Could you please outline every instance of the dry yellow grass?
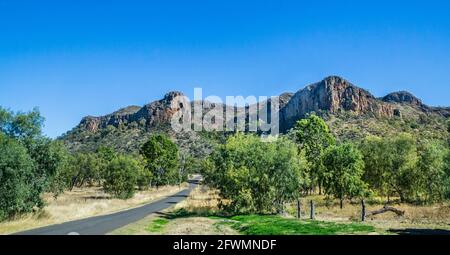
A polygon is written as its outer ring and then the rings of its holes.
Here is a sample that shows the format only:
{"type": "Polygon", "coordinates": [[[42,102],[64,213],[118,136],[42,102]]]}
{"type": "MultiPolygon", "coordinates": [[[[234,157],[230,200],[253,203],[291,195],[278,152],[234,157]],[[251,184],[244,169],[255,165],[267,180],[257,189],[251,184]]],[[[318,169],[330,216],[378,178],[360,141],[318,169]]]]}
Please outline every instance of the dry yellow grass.
{"type": "MultiPolygon", "coordinates": [[[[160,231],[156,232],[149,231],[149,227],[153,222],[155,220],[162,216],[158,214],[153,214],[140,221],[130,224],[122,228],[116,230],[110,233],[112,235],[155,235],[159,234],[170,235],[236,235],[240,233],[227,226],[216,224],[217,220],[212,219],[205,217],[191,217],[171,219],[167,225],[160,231]]],[[[165,210],[164,213],[169,213],[182,209],[194,213],[197,215],[203,215],[218,210],[218,196],[217,191],[205,188],[204,186],[200,186],[193,190],[187,199],[179,203],[172,208],[165,210]]]]}
{"type": "MultiPolygon", "coordinates": [[[[367,218],[367,223],[383,230],[412,228],[429,229],[445,229],[450,230],[450,203],[443,203],[445,204],[425,205],[423,206],[407,204],[397,204],[392,206],[401,210],[405,211],[405,216],[399,216],[394,213],[389,212],[373,216],[367,218]]],[[[326,203],[323,196],[310,196],[302,199],[302,212],[305,217],[309,217],[309,200],[315,201],[316,207],[316,218],[319,220],[341,222],[359,221],[361,218],[361,205],[358,203],[352,203],[346,202],[343,209],[341,210],[337,201],[330,203],[326,203]]],[[[366,207],[367,212],[377,210],[382,208],[383,204],[367,204],[366,207]]],[[[290,214],[296,214],[296,204],[290,207],[290,214]]]]}
{"type": "Polygon", "coordinates": [[[189,212],[194,213],[198,215],[203,215],[218,210],[219,198],[218,191],[216,190],[210,189],[205,186],[199,186],[191,192],[188,198],[175,206],[173,210],[184,209],[189,212]]]}
{"type": "Polygon", "coordinates": [[[167,186],[156,189],[150,189],[146,191],[138,191],[133,198],[126,200],[115,199],[106,194],[99,188],[94,187],[90,188],[75,189],[64,193],[55,200],[50,194],[45,194],[44,199],[48,205],[38,213],[25,215],[13,220],[0,223],[0,234],[8,234],[44,226],[95,216],[107,214],[139,206],[146,203],[157,200],[166,196],[174,194],[187,186],[185,185],[181,186],[167,186]]]}

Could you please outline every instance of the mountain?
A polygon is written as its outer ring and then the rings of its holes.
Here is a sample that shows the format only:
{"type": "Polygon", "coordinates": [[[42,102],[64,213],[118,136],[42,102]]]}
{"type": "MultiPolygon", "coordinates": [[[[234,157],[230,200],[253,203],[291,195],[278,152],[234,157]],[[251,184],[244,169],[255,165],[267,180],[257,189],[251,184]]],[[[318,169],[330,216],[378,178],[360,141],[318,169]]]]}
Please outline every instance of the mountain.
{"type": "MultiPolygon", "coordinates": [[[[446,125],[446,119],[450,117],[450,107],[434,107],[428,106],[409,92],[403,91],[391,93],[381,98],[377,98],[367,91],[338,76],[330,76],[319,82],[309,85],[295,93],[284,93],[279,96],[280,108],[279,112],[280,122],[280,130],[284,133],[288,132],[298,120],[313,112],[323,117],[337,137],[342,140],[358,139],[370,134],[383,136],[400,132],[407,132],[431,139],[440,139],[448,136],[446,125]]],[[[92,150],[101,145],[111,146],[122,151],[135,152],[153,132],[164,132],[170,135],[180,146],[184,152],[200,156],[208,154],[215,145],[224,136],[217,132],[197,132],[191,131],[175,132],[171,129],[170,122],[173,115],[184,106],[175,98],[184,95],[180,92],[169,92],[160,100],[142,106],[130,106],[107,115],[98,117],[88,116],[82,119],[79,125],[60,138],[72,151],[83,150],[92,150]]],[[[204,101],[191,102],[191,107],[195,103],[203,105],[204,114],[215,108],[225,111],[230,109],[236,111],[239,117],[245,114],[245,118],[249,118],[249,106],[242,108],[204,101]]],[[[267,102],[260,102],[257,107],[261,108],[271,102],[270,98],[267,102]]],[[[229,120],[223,119],[234,124],[235,118],[229,120]]],[[[221,123],[219,118],[214,122],[221,123]]]]}

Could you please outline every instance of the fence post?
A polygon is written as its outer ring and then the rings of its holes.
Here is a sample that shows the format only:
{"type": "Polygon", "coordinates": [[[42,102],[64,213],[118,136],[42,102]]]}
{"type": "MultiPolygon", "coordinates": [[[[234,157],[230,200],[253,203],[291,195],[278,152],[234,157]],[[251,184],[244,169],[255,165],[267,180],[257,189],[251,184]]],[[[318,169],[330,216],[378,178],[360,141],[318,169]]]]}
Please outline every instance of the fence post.
{"type": "Polygon", "coordinates": [[[362,209],[361,217],[363,223],[364,221],[365,223],[366,217],[366,208],[365,201],[363,198],[361,201],[362,209]]]}
{"type": "Polygon", "coordinates": [[[301,200],[299,199],[297,199],[297,218],[300,219],[301,217],[301,200]]]}
{"type": "Polygon", "coordinates": [[[315,207],[314,202],[312,199],[310,202],[310,218],[311,220],[315,220],[315,207]]]}

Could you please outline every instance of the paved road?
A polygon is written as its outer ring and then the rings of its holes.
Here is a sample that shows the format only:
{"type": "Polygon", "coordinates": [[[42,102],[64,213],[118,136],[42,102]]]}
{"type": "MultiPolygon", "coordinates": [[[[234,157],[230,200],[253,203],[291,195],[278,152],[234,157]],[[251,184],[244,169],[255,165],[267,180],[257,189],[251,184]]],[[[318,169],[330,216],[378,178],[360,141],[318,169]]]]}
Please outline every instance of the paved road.
{"type": "Polygon", "coordinates": [[[198,185],[198,180],[194,180],[189,182],[189,188],[186,189],[176,194],[140,207],[108,215],[94,217],[60,224],[44,227],[23,232],[17,233],[14,235],[66,235],[70,234],[89,235],[104,235],[112,231],[144,218],[150,214],[158,212],[173,206],[178,203],[184,200],[195,186],[198,185]]]}

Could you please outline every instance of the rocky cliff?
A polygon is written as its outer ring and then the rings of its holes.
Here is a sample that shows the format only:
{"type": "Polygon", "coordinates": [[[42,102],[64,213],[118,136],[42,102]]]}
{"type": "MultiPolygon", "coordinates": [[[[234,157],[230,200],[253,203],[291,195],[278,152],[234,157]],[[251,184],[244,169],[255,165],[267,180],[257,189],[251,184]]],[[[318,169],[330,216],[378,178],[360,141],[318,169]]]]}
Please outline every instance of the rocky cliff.
{"type": "Polygon", "coordinates": [[[394,106],[377,99],[367,91],[356,86],[340,77],[334,76],[330,76],[319,82],[308,86],[294,94],[286,105],[281,110],[280,118],[282,130],[286,131],[294,125],[297,120],[312,112],[321,112],[325,111],[331,113],[336,113],[344,111],[350,111],[358,115],[371,114],[382,117],[392,117],[396,112],[394,106]]]}

